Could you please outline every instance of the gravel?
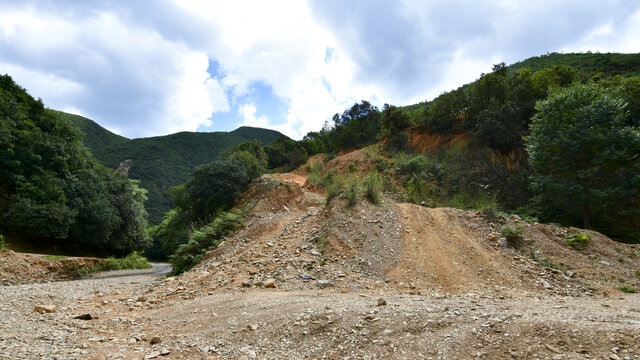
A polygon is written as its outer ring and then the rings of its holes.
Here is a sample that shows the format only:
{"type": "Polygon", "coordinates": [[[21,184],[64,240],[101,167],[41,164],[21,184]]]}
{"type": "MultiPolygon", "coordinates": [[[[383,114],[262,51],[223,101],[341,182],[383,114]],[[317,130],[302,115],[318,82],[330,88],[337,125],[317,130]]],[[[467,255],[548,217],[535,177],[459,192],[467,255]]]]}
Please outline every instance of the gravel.
{"type": "MultiPolygon", "coordinates": [[[[101,337],[95,336],[94,331],[103,330],[95,326],[93,321],[73,319],[74,316],[85,314],[83,307],[90,301],[104,293],[117,293],[131,291],[149,286],[160,278],[156,268],[144,271],[122,271],[109,274],[109,277],[57,282],[4,286],[0,287],[0,359],[81,359],[88,358],[90,353],[87,349],[90,341],[105,341],[101,337]],[[56,311],[51,313],[34,311],[34,308],[42,305],[56,305],[56,311]]],[[[94,308],[91,316],[99,318],[102,314],[94,308]]]]}

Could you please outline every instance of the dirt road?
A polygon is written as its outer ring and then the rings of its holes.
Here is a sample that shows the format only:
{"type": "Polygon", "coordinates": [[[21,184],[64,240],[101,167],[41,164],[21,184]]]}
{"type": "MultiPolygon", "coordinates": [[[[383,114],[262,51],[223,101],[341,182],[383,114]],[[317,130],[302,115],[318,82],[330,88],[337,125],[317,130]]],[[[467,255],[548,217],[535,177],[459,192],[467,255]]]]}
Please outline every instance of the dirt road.
{"type": "MultiPolygon", "coordinates": [[[[144,289],[162,280],[161,272],[166,272],[168,264],[154,264],[153,269],[141,270],[125,270],[98,274],[93,278],[79,280],[4,286],[0,286],[0,359],[49,359],[90,358],[91,352],[87,349],[94,338],[91,334],[96,330],[96,320],[79,320],[72,317],[85,313],[83,307],[89,302],[105,293],[118,294],[127,294],[132,291],[144,289]],[[33,309],[42,305],[56,305],[55,313],[41,313],[33,309]]],[[[103,311],[91,311],[91,316],[104,316],[103,311]]]]}

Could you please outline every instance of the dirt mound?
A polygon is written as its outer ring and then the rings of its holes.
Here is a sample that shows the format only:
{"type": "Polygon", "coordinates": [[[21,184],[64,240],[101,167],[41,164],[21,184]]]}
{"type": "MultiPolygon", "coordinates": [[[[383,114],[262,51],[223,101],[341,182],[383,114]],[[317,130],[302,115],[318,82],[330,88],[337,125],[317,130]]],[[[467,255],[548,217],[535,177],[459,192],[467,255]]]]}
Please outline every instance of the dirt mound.
{"type": "MultiPolygon", "coordinates": [[[[177,278],[177,285],[192,288],[191,292],[245,291],[252,288],[273,287],[290,290],[326,289],[343,292],[382,289],[418,294],[448,293],[452,294],[489,293],[505,296],[533,296],[539,294],[577,295],[618,292],[624,284],[637,288],[640,283],[636,273],[640,267],[639,247],[616,243],[598,233],[585,231],[592,240],[579,250],[569,245],[565,239],[579,229],[568,229],[500,217],[490,219],[479,213],[447,208],[433,209],[395,202],[387,197],[379,207],[364,201],[350,208],[340,196],[325,206],[322,193],[309,188],[307,178],[298,172],[285,174],[270,174],[253,183],[243,195],[241,202],[253,209],[246,215],[243,227],[213,251],[207,254],[204,261],[193,270],[177,278]],[[502,246],[500,228],[506,224],[523,227],[524,239],[518,249],[502,246]]],[[[340,169],[355,161],[366,162],[366,151],[355,151],[327,162],[325,166],[340,169]]],[[[161,296],[178,295],[166,289],[159,289],[161,296]]]]}
{"type": "Polygon", "coordinates": [[[9,252],[0,252],[0,285],[9,285],[52,281],[67,280],[79,277],[77,270],[84,267],[87,268],[97,264],[102,260],[94,258],[84,258],[76,257],[47,259],[44,255],[36,254],[9,252]]]}

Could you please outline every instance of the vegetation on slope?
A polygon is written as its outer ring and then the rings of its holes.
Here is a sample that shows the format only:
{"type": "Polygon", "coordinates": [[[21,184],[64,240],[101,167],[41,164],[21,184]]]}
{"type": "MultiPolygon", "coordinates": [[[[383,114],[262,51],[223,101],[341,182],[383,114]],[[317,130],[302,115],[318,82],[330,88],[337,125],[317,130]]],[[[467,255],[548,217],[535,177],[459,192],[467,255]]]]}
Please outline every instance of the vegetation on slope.
{"type": "Polygon", "coordinates": [[[263,144],[269,144],[278,137],[288,138],[275,130],[247,127],[242,127],[230,132],[214,132],[210,133],[192,132],[182,132],[165,136],[134,139],[130,140],[112,133],[90,120],[79,116],[51,110],[51,113],[60,118],[68,119],[83,131],[85,144],[102,164],[113,169],[117,169],[132,179],[140,179],[140,185],[148,191],[145,207],[149,213],[149,223],[154,224],[160,223],[164,214],[174,206],[168,194],[169,188],[186,182],[189,174],[198,166],[215,160],[222,151],[234,145],[250,140],[257,140],[263,144]]]}
{"type": "Polygon", "coordinates": [[[51,248],[65,249],[70,252],[120,254],[146,248],[149,244],[149,238],[146,230],[147,214],[143,206],[145,191],[139,187],[137,182],[128,180],[99,164],[82,145],[80,133],[69,122],[46,111],[41,101],[34,99],[6,74],[0,77],[0,232],[12,239],[39,244],[51,248]]]}
{"type": "Polygon", "coordinates": [[[228,211],[236,198],[249,183],[266,171],[267,156],[258,141],[246,141],[224,152],[216,161],[198,167],[193,171],[185,184],[174,187],[170,192],[176,207],[167,213],[160,225],[153,228],[154,247],[149,250],[149,255],[160,258],[169,256],[174,267],[173,274],[178,274],[189,269],[198,262],[205,252],[214,248],[222,241],[225,236],[238,226],[242,215],[242,210],[228,211]]]}
{"type": "Polygon", "coordinates": [[[637,189],[640,179],[640,161],[636,144],[640,121],[640,78],[632,75],[640,73],[640,54],[551,54],[506,67],[503,63],[495,65],[492,72],[482,75],[477,81],[441,95],[432,101],[401,108],[385,105],[382,112],[365,101],[333,117],[333,124],[327,124],[318,132],[312,132],[299,142],[277,141],[266,149],[270,166],[294,167],[317,152],[334,153],[383,141],[389,155],[398,154],[390,164],[395,168],[386,174],[400,178],[402,198],[432,206],[451,205],[466,208],[479,208],[495,206],[547,221],[559,222],[568,225],[593,227],[619,240],[640,242],[640,221],[637,189]],[[542,111],[544,101],[550,101],[563,89],[573,89],[580,84],[588,84],[618,106],[617,121],[608,121],[601,99],[581,107],[571,101],[564,112],[555,111],[546,117],[563,119],[553,134],[572,134],[560,153],[553,144],[541,144],[539,148],[548,155],[566,161],[561,165],[574,170],[573,178],[554,176],[541,187],[543,173],[535,157],[528,159],[534,147],[525,152],[524,140],[531,130],[532,122],[542,111]],[[408,140],[420,132],[441,136],[464,137],[470,140],[454,148],[437,149],[417,155],[408,140]],[[586,216],[595,219],[585,222],[585,196],[598,200],[597,214],[586,216]],[[571,197],[579,188],[583,189],[580,197],[571,197]],[[522,64],[536,65],[531,69],[522,64]]]}
{"type": "Polygon", "coordinates": [[[509,66],[509,71],[513,73],[519,70],[529,68],[533,72],[557,65],[564,65],[569,66],[576,70],[588,72],[594,75],[600,73],[604,76],[609,77],[620,75],[627,77],[640,75],[640,54],[602,53],[573,53],[561,54],[556,52],[529,58],[523,61],[515,63],[509,66]]]}

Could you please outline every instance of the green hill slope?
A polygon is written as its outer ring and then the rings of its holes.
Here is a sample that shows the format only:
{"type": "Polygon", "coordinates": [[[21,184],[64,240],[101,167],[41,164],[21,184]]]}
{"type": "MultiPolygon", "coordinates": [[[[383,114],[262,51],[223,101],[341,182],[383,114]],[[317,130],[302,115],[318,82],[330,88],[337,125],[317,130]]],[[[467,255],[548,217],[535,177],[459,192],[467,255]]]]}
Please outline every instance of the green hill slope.
{"type": "Polygon", "coordinates": [[[113,133],[91,120],[78,115],[71,114],[51,109],[46,109],[49,113],[60,119],[65,119],[79,128],[85,134],[84,138],[84,142],[87,147],[93,151],[93,149],[104,149],[108,147],[128,142],[129,139],[113,133]]]}
{"type": "Polygon", "coordinates": [[[632,54],[608,53],[568,53],[566,54],[554,53],[533,57],[527,59],[508,66],[509,72],[514,72],[521,69],[528,68],[533,72],[555,65],[566,65],[578,70],[583,70],[591,72],[599,72],[609,76],[621,75],[626,77],[640,75],[640,53],[632,54]]]}
{"type": "Polygon", "coordinates": [[[172,208],[172,202],[166,193],[169,188],[186,182],[191,171],[199,165],[211,162],[225,149],[248,140],[257,140],[264,144],[268,144],[283,134],[273,130],[249,127],[242,127],[230,132],[184,132],[163,136],[133,139],[128,139],[112,133],[91,120],[76,115],[51,110],[56,116],[67,118],[84,132],[84,143],[100,162],[109,168],[118,169],[127,174],[129,178],[141,180],[141,186],[148,190],[148,201],[144,204],[149,214],[149,223],[155,224],[160,222],[164,213],[172,208]]]}

